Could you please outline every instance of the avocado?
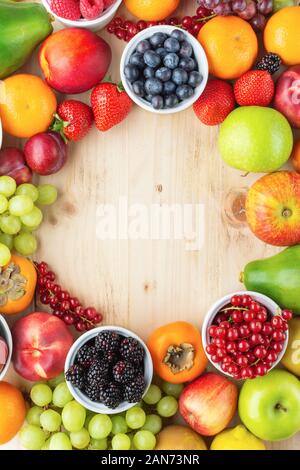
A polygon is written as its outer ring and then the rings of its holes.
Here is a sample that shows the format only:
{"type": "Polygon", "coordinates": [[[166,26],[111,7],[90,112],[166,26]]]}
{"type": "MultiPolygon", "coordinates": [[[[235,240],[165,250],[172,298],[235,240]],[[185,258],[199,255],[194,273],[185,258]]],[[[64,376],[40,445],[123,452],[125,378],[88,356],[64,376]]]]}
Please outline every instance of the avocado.
{"type": "Polygon", "coordinates": [[[244,271],[241,275],[241,280],[245,285],[248,290],[255,291],[266,295],[272,299],[282,308],[291,309],[295,314],[300,315],[300,245],[296,245],[288,248],[276,255],[265,259],[253,261],[246,265],[244,271]]]}
{"type": "Polygon", "coordinates": [[[45,38],[51,34],[53,30],[50,16],[46,10],[42,5],[35,3],[17,3],[7,0],[0,0],[0,80],[11,74],[22,66],[26,62],[37,45],[42,42],[45,38]]]}

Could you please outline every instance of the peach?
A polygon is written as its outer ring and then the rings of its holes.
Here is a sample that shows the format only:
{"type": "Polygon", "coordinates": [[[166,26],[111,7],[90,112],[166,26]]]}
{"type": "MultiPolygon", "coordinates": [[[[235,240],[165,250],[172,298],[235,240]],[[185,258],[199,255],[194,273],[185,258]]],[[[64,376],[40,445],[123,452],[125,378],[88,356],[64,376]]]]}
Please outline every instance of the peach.
{"type": "Polygon", "coordinates": [[[58,318],[50,314],[42,312],[34,312],[16,321],[12,329],[12,333],[14,346],[13,357],[13,362],[15,370],[24,378],[31,381],[38,381],[42,379],[48,380],[57,376],[64,370],[64,365],[67,354],[73,342],[73,338],[64,322],[58,318]]]}
{"type": "Polygon", "coordinates": [[[39,63],[48,84],[53,88],[62,93],[75,94],[84,92],[90,89],[99,83],[104,77],[109,67],[112,56],[110,46],[101,38],[94,33],[88,30],[80,28],[67,28],[59,31],[48,37],[42,44],[39,55],[39,63]]]}
{"type": "Polygon", "coordinates": [[[286,116],[291,125],[296,128],[300,128],[300,64],[290,68],[284,72],[280,77],[277,83],[276,90],[274,105],[277,110],[286,116]]]}

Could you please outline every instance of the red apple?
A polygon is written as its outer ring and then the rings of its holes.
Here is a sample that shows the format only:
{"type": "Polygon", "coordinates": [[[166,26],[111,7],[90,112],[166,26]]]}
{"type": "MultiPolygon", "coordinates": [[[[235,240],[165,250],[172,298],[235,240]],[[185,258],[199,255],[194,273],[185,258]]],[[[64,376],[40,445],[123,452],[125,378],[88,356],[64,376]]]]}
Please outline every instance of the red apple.
{"type": "Polygon", "coordinates": [[[223,376],[213,373],[207,373],[186,386],[180,397],[179,404],[179,409],[182,416],[192,429],[202,435],[207,436],[212,436],[222,431],[231,421],[236,411],[237,407],[238,390],[235,384],[223,376]]]}
{"type": "Polygon", "coordinates": [[[294,172],[286,171],[279,171],[262,177],[254,183],[248,192],[246,200],[246,217],[250,228],[258,238],[267,243],[276,246],[286,246],[295,245],[300,243],[300,175],[294,172]]]}
{"type": "Polygon", "coordinates": [[[276,109],[286,116],[292,126],[296,128],[300,128],[300,65],[297,65],[290,68],[283,73],[278,80],[276,88],[275,99],[274,104],[276,109]]]}
{"type": "Polygon", "coordinates": [[[5,340],[1,337],[0,338],[0,373],[6,363],[8,355],[8,347],[5,340]]]}
{"type": "Polygon", "coordinates": [[[88,30],[80,28],[67,28],[54,33],[45,40],[41,47],[39,55],[39,63],[48,84],[59,92],[71,94],[82,93],[92,88],[100,82],[105,76],[111,61],[112,56],[110,46],[100,37],[88,30]]]}
{"type": "Polygon", "coordinates": [[[67,354],[73,342],[72,336],[64,322],[58,318],[50,314],[42,312],[34,312],[16,321],[12,329],[12,333],[14,346],[13,353],[13,362],[15,370],[24,378],[31,381],[38,381],[42,379],[48,380],[57,376],[64,370],[64,365],[67,354]]]}
{"type": "Polygon", "coordinates": [[[27,164],[33,171],[40,175],[48,175],[53,174],[59,171],[65,163],[67,158],[67,146],[59,133],[50,131],[49,132],[39,133],[30,138],[25,144],[24,151],[27,164]]]}
{"type": "Polygon", "coordinates": [[[15,179],[17,185],[22,183],[26,183],[31,182],[32,178],[32,173],[30,169],[26,166],[25,157],[22,151],[16,148],[12,147],[8,147],[0,150],[0,176],[5,175],[10,176],[15,179]]]}

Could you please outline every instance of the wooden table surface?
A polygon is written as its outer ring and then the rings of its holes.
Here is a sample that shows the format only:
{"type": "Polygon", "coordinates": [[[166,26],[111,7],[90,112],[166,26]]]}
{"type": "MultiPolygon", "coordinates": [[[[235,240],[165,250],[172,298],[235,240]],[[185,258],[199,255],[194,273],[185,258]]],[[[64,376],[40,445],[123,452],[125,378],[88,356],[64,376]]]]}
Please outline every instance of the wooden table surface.
{"type": "MultiPolygon", "coordinates": [[[[248,261],[274,254],[277,250],[260,242],[250,231],[246,224],[242,207],[246,190],[260,175],[245,175],[223,164],[217,149],[218,127],[205,127],[195,116],[192,109],[169,116],[160,116],[146,112],[136,106],[127,119],[120,125],[105,133],[100,133],[95,127],[81,143],[70,144],[68,162],[60,172],[50,177],[40,177],[39,181],[53,183],[59,187],[59,198],[56,204],[45,212],[45,219],[38,233],[39,248],[34,259],[47,261],[57,274],[62,285],[81,300],[84,305],[94,305],[103,312],[105,323],[130,328],[145,339],[154,328],[165,323],[177,320],[189,321],[200,327],[207,310],[220,296],[243,288],[238,275],[248,261]],[[128,207],[130,228],[135,232],[134,217],[139,222],[140,213],[149,213],[151,207],[194,205],[194,230],[197,205],[202,206],[203,214],[197,227],[203,238],[202,244],[195,250],[195,245],[188,237],[178,240],[171,229],[169,239],[161,240],[142,239],[102,240],[97,236],[103,204],[113,205],[119,217],[119,207],[128,207]]],[[[125,43],[102,30],[99,34],[112,46],[113,56],[110,72],[114,81],[120,80],[119,67],[120,59],[125,43]]],[[[297,449],[300,445],[300,434],[290,440],[269,445],[272,449],[297,449]]],[[[40,74],[35,54],[23,71],[40,74]]],[[[6,379],[22,386],[26,384],[11,370],[6,379]]],[[[195,1],[183,0],[184,12],[195,12],[195,1]]],[[[4,146],[12,144],[21,147],[23,143],[4,135],[4,146]]],[[[12,442],[0,449],[20,448],[16,437],[12,442]]],[[[75,97],[89,103],[90,92],[75,97]]],[[[55,24],[56,30],[62,26],[55,24]]]]}

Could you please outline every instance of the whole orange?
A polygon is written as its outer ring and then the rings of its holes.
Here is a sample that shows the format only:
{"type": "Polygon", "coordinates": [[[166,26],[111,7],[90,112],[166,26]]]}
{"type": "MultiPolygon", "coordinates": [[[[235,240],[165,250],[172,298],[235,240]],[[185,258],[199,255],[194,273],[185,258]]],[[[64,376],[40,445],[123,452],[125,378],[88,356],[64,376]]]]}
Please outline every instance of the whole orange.
{"type": "Polygon", "coordinates": [[[159,21],[164,19],[172,14],[177,8],[181,0],[125,0],[125,4],[130,13],[139,18],[148,21],[159,21]]]}
{"type": "Polygon", "coordinates": [[[3,444],[11,440],[17,433],[21,427],[25,419],[26,411],[26,407],[24,399],[22,393],[14,386],[6,382],[0,382],[0,444],[3,444]]]}
{"type": "Polygon", "coordinates": [[[300,26],[300,6],[292,6],[281,9],[270,18],[264,30],[264,44],[267,51],[278,54],[286,65],[296,65],[300,63],[300,34],[299,30],[300,26]]]}
{"type": "Polygon", "coordinates": [[[300,172],[300,139],[295,143],[291,157],[291,160],[294,168],[299,174],[300,172]]]}
{"type": "Polygon", "coordinates": [[[40,132],[46,131],[51,123],[57,106],[57,101],[55,95],[51,89],[42,79],[37,76],[28,74],[16,74],[4,80],[3,99],[0,105],[0,115],[4,131],[16,137],[23,138],[28,138],[40,132]]]}
{"type": "Polygon", "coordinates": [[[210,73],[218,78],[227,79],[236,79],[251,68],[258,54],[258,43],[256,35],[250,24],[238,17],[234,16],[222,17],[224,16],[217,16],[206,23],[199,32],[198,39],[205,51],[208,59],[210,73]]]}

